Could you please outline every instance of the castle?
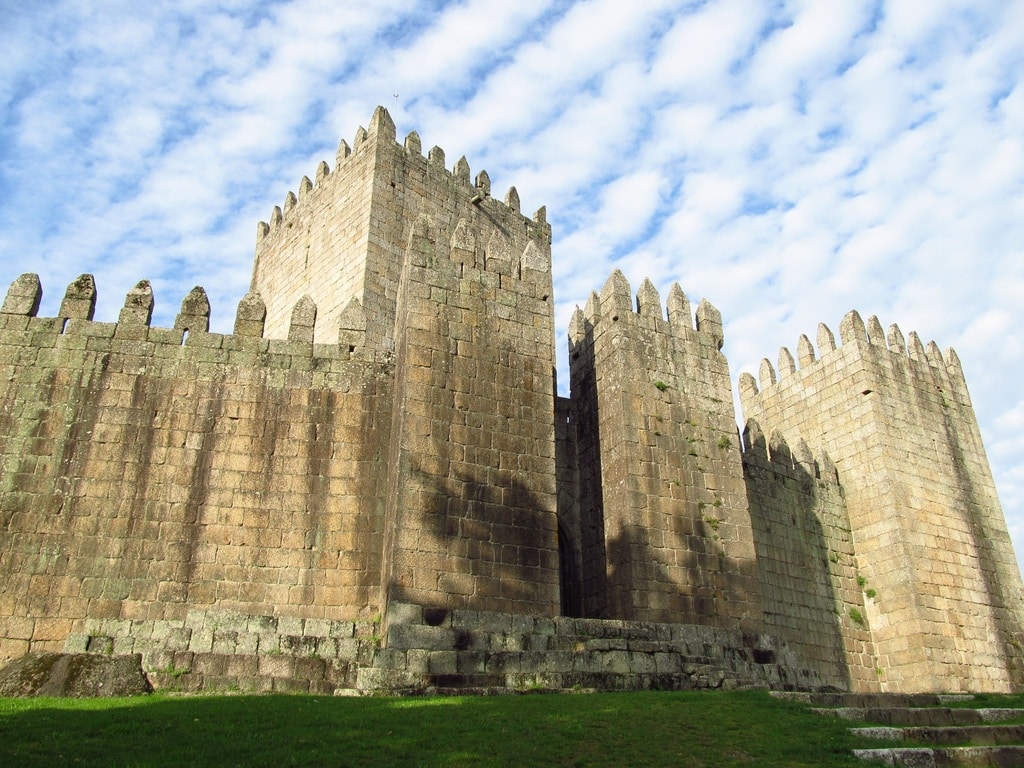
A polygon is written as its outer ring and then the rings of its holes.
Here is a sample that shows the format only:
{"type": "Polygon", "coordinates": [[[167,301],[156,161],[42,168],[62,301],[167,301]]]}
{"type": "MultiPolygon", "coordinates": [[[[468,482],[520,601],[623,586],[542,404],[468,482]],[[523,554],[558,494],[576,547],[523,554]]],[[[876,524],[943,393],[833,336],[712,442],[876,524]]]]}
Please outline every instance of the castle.
{"type": "Polygon", "coordinates": [[[706,299],[694,307],[676,284],[663,300],[648,280],[635,293],[618,271],[573,316],[569,333],[571,398],[556,396],[550,229],[543,210],[524,218],[515,188],[497,201],[485,171],[472,178],[465,157],[448,169],[441,148],[424,153],[414,132],[401,145],[388,112],[379,107],[351,146],[342,141],[333,171],[325,162],[258,227],[251,291],[240,302],[233,334],[209,333],[209,304],[201,287],[185,297],[173,328],[151,328],[153,293],[145,280],[129,293],[116,323],[95,322],[96,286],[87,274],[70,284],[56,318],[36,317],[42,288],[33,274],[14,281],[0,315],[0,663],[34,650],[138,652],[163,680],[273,680],[274,689],[411,689],[445,682],[587,684],[678,687],[734,680],[864,691],[1024,691],[1024,592],[958,358],[852,311],[842,319],[838,338],[825,326],[752,376],[738,380],[745,430],[738,435],[721,315],[706,299]]]}

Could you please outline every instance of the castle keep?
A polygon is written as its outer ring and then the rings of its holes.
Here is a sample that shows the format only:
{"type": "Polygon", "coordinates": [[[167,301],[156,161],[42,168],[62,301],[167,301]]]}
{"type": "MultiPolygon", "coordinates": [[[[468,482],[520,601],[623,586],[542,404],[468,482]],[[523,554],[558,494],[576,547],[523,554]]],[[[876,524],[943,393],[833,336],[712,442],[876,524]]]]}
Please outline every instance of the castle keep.
{"type": "Polygon", "coordinates": [[[415,132],[400,144],[387,111],[380,107],[350,147],[342,141],[333,171],[325,162],[259,227],[251,288],[239,305],[233,334],[209,333],[209,304],[201,287],[185,297],[173,328],[151,327],[153,293],[145,280],[129,292],[117,323],[95,322],[96,286],[87,274],[70,284],[56,318],[37,317],[42,287],[32,274],[10,286],[0,317],[0,663],[37,650],[139,653],[157,684],[313,691],[544,687],[689,687],[752,683],[872,691],[1024,691],[1024,592],[957,355],[852,312],[842,319],[838,341],[826,326],[753,376],[738,378],[745,429],[738,434],[721,314],[705,299],[694,307],[677,284],[663,298],[648,280],[635,292],[618,271],[574,313],[569,332],[571,398],[556,396],[550,229],[543,209],[525,218],[514,187],[499,202],[484,171],[473,177],[464,157],[450,171],[439,147],[424,154],[415,132]]]}

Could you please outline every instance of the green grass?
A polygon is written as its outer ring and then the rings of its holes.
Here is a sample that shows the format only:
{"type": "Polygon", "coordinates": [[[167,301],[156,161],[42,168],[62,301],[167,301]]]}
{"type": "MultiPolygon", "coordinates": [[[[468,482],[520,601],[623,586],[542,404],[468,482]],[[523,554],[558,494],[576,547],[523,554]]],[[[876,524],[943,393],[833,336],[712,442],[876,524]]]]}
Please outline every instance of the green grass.
{"type": "Polygon", "coordinates": [[[155,697],[111,700],[0,699],[0,765],[19,766],[275,766],[699,766],[865,766],[850,754],[852,747],[878,743],[851,737],[843,723],[811,714],[805,706],[771,699],[764,691],[710,692],[704,691],[577,695],[536,695],[481,698],[338,698],[306,696],[155,697]]]}
{"type": "Polygon", "coordinates": [[[1015,708],[1024,709],[1024,694],[1001,694],[975,693],[970,700],[950,702],[942,706],[956,708],[1015,708]]]}

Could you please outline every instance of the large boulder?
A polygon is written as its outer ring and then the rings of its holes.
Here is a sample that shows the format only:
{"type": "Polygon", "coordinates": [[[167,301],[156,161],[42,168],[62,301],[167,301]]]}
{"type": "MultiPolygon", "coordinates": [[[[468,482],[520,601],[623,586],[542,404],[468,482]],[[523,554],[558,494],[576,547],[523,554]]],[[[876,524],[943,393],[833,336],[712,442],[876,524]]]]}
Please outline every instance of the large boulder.
{"type": "Polygon", "coordinates": [[[113,697],[149,694],[152,689],[143,671],[140,654],[112,656],[92,654],[31,653],[12,662],[0,671],[0,697],[113,697]]]}

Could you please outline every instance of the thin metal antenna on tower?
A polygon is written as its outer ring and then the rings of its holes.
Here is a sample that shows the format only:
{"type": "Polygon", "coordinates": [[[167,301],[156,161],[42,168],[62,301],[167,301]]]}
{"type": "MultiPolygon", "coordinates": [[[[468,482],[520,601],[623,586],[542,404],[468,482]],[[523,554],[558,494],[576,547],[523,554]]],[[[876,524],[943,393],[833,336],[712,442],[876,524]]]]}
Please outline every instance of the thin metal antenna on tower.
{"type": "Polygon", "coordinates": [[[395,112],[397,116],[397,114],[399,99],[399,94],[394,92],[393,96],[395,101],[395,112]]]}

